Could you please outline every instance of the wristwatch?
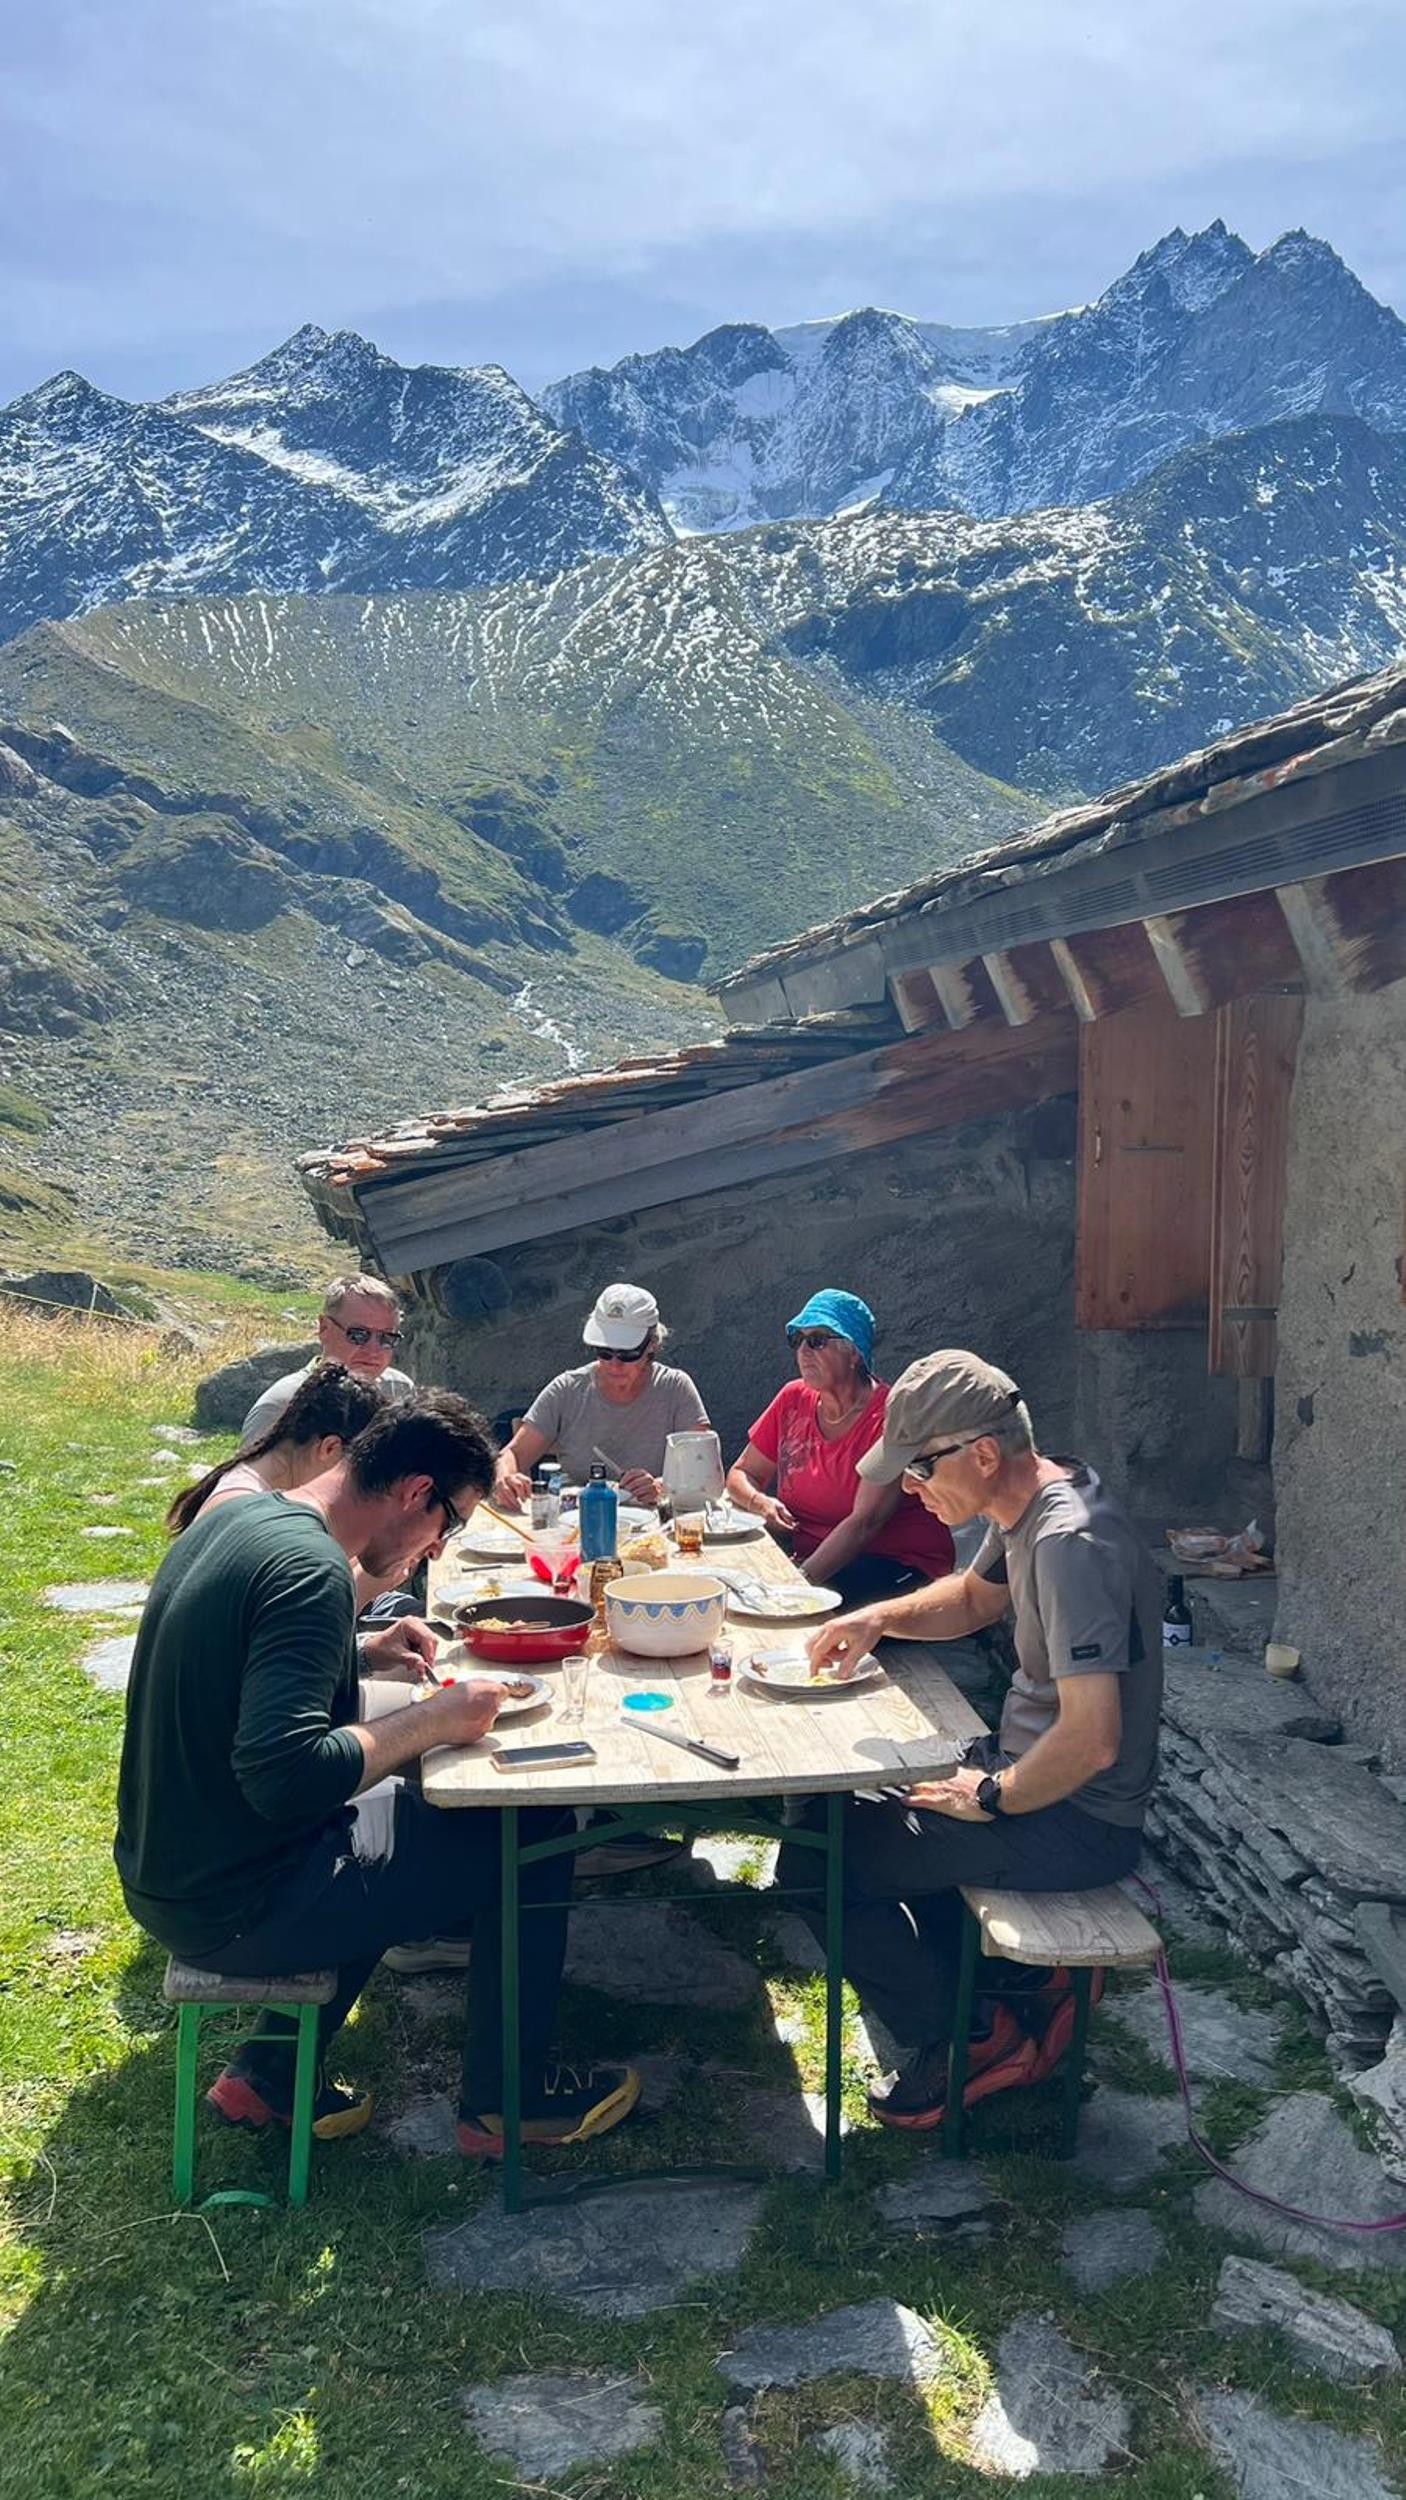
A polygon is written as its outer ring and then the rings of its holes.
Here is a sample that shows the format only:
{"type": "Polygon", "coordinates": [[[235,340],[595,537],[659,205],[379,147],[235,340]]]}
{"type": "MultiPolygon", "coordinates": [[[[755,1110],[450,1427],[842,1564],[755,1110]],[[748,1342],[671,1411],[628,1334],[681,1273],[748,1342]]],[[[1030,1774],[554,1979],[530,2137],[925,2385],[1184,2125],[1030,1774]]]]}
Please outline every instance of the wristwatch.
{"type": "Polygon", "coordinates": [[[1000,1816],[1003,1811],[1001,1796],[1001,1775],[988,1773],[981,1780],[976,1791],[976,1801],[983,1812],[992,1816],[1000,1816]]]}

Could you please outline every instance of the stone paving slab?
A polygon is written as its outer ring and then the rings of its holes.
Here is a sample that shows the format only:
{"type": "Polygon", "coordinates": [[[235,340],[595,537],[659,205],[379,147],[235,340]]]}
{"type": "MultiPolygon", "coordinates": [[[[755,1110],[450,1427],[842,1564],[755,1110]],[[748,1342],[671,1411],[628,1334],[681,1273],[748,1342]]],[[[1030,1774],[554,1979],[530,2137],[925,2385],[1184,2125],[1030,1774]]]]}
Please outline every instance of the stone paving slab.
{"type": "Polygon", "coordinates": [[[791,1969],[808,1974],[824,1972],[825,1952],[808,1924],[795,1909],[777,1909],[767,1921],[767,1931],[774,1946],[791,1969]]]}
{"type": "Polygon", "coordinates": [[[1325,2426],[1276,2414],[1250,2395],[1237,2391],[1198,2389],[1194,2401],[1195,2418],[1216,2459],[1227,2472],[1240,2500],[1399,2500],[1398,2491],[1384,2478],[1379,2450],[1367,2439],[1348,2436],[1325,2426]]]}
{"type": "Polygon", "coordinates": [[[693,1838],[690,1851],[693,1879],[703,1891],[714,1885],[734,1885],[742,1880],[744,1868],[755,1866],[759,1870],[752,1880],[758,1890],[769,1885],[777,1853],[777,1844],[765,1842],[758,1837],[735,1837],[713,1835],[693,1838]]]}
{"type": "Polygon", "coordinates": [[[811,2444],[819,2453],[838,2465],[848,2480],[859,2490],[882,2493],[894,2490],[896,2479],[889,2462],[889,2441],[877,2424],[847,2423],[832,2427],[818,2434],[811,2444]]]}
{"type": "Polygon", "coordinates": [[[129,1539],[136,1533],[131,1527],[115,1524],[96,1524],[83,1527],[78,1531],[81,1538],[92,1541],[117,1541],[129,1539]]]}
{"type": "Polygon", "coordinates": [[[880,2298],[834,2311],[799,2326],[761,2326],[747,2330],[732,2349],[719,2357],[718,2367],[729,2386],[748,2391],[805,2384],[837,2374],[861,2375],[924,2388],[950,2381],[956,2368],[948,2343],[913,2311],[892,2300],[880,2298]]]}
{"type": "MultiPolygon", "coordinates": [[[[1378,2161],[1358,2144],[1325,2094],[1298,2093],[1281,2100],[1237,2154],[1230,2167],[1251,2187],[1308,2213],[1358,2222],[1375,2221],[1402,2209],[1401,2188],[1386,2177],[1378,2161]]],[[[1225,2182],[1213,2178],[1196,2190],[1195,2208],[1201,2222],[1256,2243],[1270,2253],[1312,2257],[1337,2271],[1406,2267],[1406,2231],[1367,2233],[1329,2229],[1288,2219],[1239,2195],[1225,2182]]]]}
{"type": "Polygon", "coordinates": [[[203,1437],[192,1427],[176,1424],[159,1424],[153,1427],[153,1437],[159,1441],[179,1446],[197,1445],[203,1437]]]}
{"type": "Polygon", "coordinates": [[[145,1581],[130,1579],[107,1579],[52,1585],[43,1591],[43,1602],[51,1608],[69,1614],[115,1614],[135,1612],[145,1601],[149,1587],[145,1581]]]}
{"type": "Polygon", "coordinates": [[[1165,2155],[1186,2141],[1182,2103],[1179,2096],[1154,2097],[1131,2094],[1103,2086],[1082,2109],[1074,2167],[1106,2189],[1118,2194],[1141,2186],[1156,2173],[1165,2155]]]}
{"type": "Polygon", "coordinates": [[[974,2463],[987,2471],[1023,2481],[1038,2472],[1103,2478],[1126,2459],[1130,2427],[1128,2408],[1120,2395],[1103,2381],[1094,2364],[1080,2355],[1047,2317],[1029,2314],[1016,2318],[999,2339],[996,2358],[996,2384],[970,2435],[969,2452],[974,2463]]]}
{"type": "Polygon", "coordinates": [[[741,2260],[760,2217],[764,2195],[759,2187],[726,2179],[619,2186],[568,2205],[538,2207],[512,2217],[494,2205],[452,2227],[425,2235],[429,2279],[437,2289],[526,2291],[544,2294],[580,2309],[617,2317],[639,2317],[672,2305],[699,2279],[733,2271],[741,2260]]]}
{"type": "Polygon", "coordinates": [[[704,1924],[679,1906],[645,1900],[611,1901],[607,1908],[582,1911],[572,1918],[565,1971],[566,1983],[634,2002],[663,2003],[738,2010],[753,2003],[761,1983],[754,1966],[715,1940],[704,1924]]]}
{"type": "Polygon", "coordinates": [[[1285,2271],[1254,2260],[1229,2255],[1222,2264],[1210,2323],[1223,2335],[1270,2328],[1282,2332],[1303,2364],[1336,2381],[1353,2382],[1400,2373],[1401,2359],[1391,2334],[1352,2303],[1311,2290],[1285,2271]]]}
{"type": "Polygon", "coordinates": [[[1151,2215],[1140,2209],[1112,2209],[1073,2220],[1065,2227],[1061,2239],[1061,2261],[1081,2292],[1100,2292],[1117,2283],[1153,2272],[1167,2254],[1164,2239],[1151,2215]]]}
{"type": "MultiPolygon", "coordinates": [[[[1224,1991],[1214,1987],[1179,1984],[1175,1990],[1188,2072],[1196,2080],[1217,2082],[1230,2080],[1256,2085],[1272,2082],[1284,2017],[1278,2009],[1243,2009],[1224,1991]]],[[[1153,1984],[1135,1993],[1121,1993],[1109,2001],[1107,2011],[1170,2069],[1172,2057],[1165,2006],[1160,1986],[1153,1984]]]]}
{"type": "MultiPolygon", "coordinates": [[[[773,2091],[757,2087],[743,2093],[742,2126],[748,2152],[770,2169],[788,2172],[821,2172],[824,2159],[825,2102],[824,2093],[773,2091]]],[[[849,2123],[842,2113],[841,2135],[850,2133],[849,2123]]]]}
{"type": "Polygon", "coordinates": [[[99,1690],[114,1694],[126,1693],[136,1641],[135,1632],[105,1637],[89,1645],[82,1654],[80,1664],[84,1673],[99,1690]]]}
{"type": "Polygon", "coordinates": [[[509,2460],[529,2482],[544,2484],[584,2463],[603,2463],[657,2443],[663,2432],[663,2412],[646,2400],[651,2382],[641,2374],[614,2377],[604,2374],[569,2373],[565,2374],[524,2374],[462,2391],[460,2401],[477,2440],[490,2454],[509,2460]]]}
{"type": "Polygon", "coordinates": [[[946,2158],[935,2150],[926,2153],[910,2175],[879,2188],[873,2201],[880,2216],[891,2228],[921,2235],[982,2236],[990,2229],[989,2218],[998,2201],[979,2164],[946,2158]]]}

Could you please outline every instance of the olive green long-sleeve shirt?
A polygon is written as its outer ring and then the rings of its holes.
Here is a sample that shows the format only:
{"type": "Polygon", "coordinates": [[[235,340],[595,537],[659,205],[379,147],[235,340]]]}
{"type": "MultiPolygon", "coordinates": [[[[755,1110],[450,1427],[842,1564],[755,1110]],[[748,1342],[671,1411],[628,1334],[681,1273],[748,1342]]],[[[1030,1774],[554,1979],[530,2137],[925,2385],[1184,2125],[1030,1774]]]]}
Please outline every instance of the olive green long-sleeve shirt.
{"type": "Polygon", "coordinates": [[[364,1775],[364,1755],[349,1725],[358,1715],[353,1583],[347,1558],[318,1511],[275,1494],[249,1496],[207,1512],[176,1540],[157,1572],[141,1621],[129,1684],[114,1855],[129,1909],[140,1925],[176,1953],[208,1956],[269,1914],[320,1830],[335,1822],[364,1775]]]}

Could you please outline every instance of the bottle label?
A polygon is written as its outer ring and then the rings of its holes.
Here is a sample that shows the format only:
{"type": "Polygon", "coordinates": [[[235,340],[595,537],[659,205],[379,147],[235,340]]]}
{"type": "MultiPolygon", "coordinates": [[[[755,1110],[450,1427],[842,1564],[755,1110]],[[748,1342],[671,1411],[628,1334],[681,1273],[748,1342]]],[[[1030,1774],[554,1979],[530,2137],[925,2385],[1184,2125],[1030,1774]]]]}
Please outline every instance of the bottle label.
{"type": "Polygon", "coordinates": [[[1163,1648],[1192,1645],[1192,1631],[1190,1625],[1164,1621],[1162,1628],[1163,1648]]]}

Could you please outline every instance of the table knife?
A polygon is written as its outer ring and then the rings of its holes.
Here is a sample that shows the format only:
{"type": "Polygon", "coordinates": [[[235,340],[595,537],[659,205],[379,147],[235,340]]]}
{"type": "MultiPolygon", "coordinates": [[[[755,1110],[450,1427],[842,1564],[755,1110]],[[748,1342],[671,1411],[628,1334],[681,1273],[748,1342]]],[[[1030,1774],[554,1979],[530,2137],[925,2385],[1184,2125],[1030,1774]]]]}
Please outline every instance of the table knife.
{"type": "Polygon", "coordinates": [[[631,1731],[644,1734],[688,1752],[724,1769],[735,1770],[740,1767],[740,1756],[726,1752],[699,1740],[675,1734],[658,1727],[642,1716],[633,1716],[628,1720],[622,1719],[622,1725],[628,1726],[631,1731]]]}

